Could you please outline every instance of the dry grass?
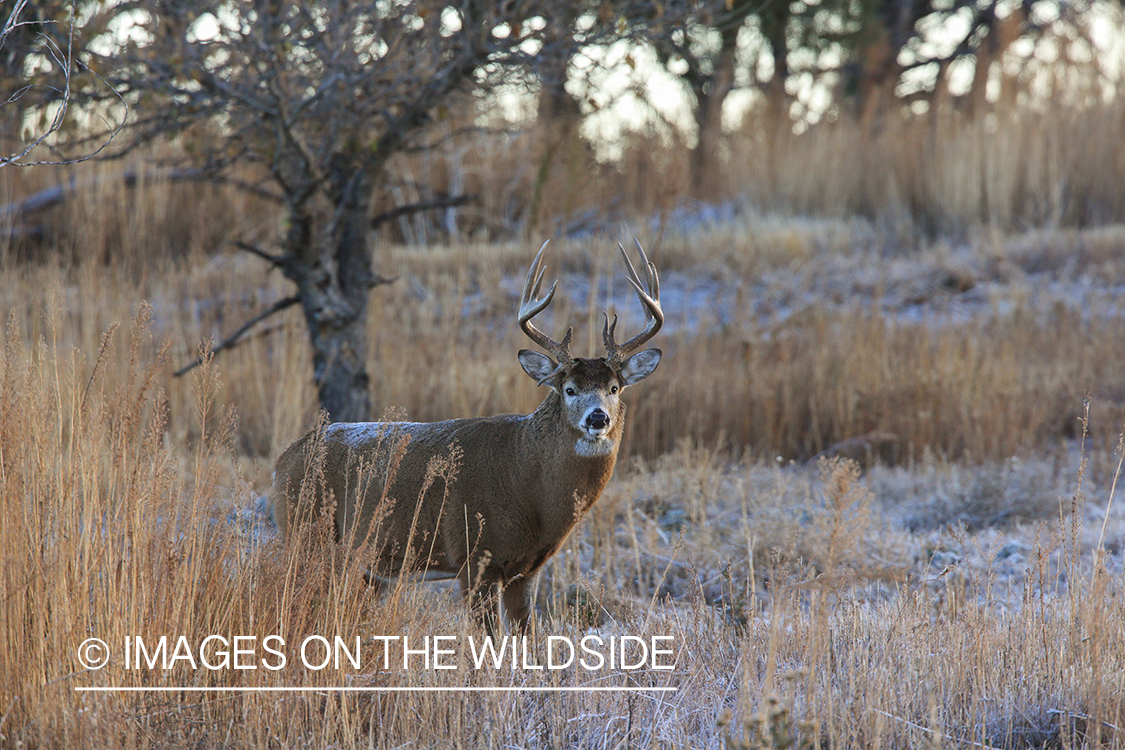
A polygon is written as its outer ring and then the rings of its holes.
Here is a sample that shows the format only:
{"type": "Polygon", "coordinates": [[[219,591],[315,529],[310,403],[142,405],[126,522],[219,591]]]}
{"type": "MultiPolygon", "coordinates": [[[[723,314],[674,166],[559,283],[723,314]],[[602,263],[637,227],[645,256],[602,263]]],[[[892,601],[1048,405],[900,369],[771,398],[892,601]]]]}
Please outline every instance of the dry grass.
{"type": "MultiPolygon", "coordinates": [[[[1125,156],[1112,135],[1121,129],[1125,104],[1119,100],[1078,106],[1020,105],[975,118],[943,105],[924,115],[901,114],[866,123],[842,110],[797,134],[752,112],[723,141],[707,195],[715,200],[743,202],[760,211],[872,221],[899,248],[915,246],[919,237],[960,236],[980,225],[1015,233],[1042,227],[1089,227],[1125,221],[1125,156]]],[[[471,203],[455,211],[401,217],[380,227],[384,238],[408,244],[499,240],[568,234],[590,237],[641,217],[658,236],[675,222],[691,191],[686,140],[652,133],[633,133],[622,146],[623,156],[616,162],[599,162],[595,150],[573,136],[557,142],[553,130],[526,123],[492,122],[498,131],[445,142],[443,136],[474,119],[469,112],[464,123],[444,123],[433,139],[447,145],[421,156],[397,159],[376,209],[384,210],[449,194],[473,195],[471,203]]],[[[93,197],[57,220],[32,221],[68,255],[149,261],[154,254],[211,253],[231,239],[223,230],[237,224],[239,240],[273,242],[278,231],[277,208],[234,191],[200,185],[174,191],[161,203],[107,178],[82,194],[93,197]],[[107,203],[125,211],[103,211],[107,203]]],[[[143,175],[149,165],[144,154],[132,163],[10,171],[0,182],[0,206],[73,178],[81,187],[136,166],[143,175]]],[[[169,146],[154,156],[169,162],[169,146]]],[[[15,249],[36,254],[20,241],[15,249]]]]}
{"type": "MultiPolygon", "coordinates": [[[[885,456],[901,462],[929,451],[951,460],[1001,460],[1026,447],[1054,444],[1076,436],[1083,397],[1093,395],[1091,431],[1101,445],[1114,439],[1125,416],[1125,376],[1115,364],[1125,358],[1125,323],[1119,315],[1086,313],[1084,300],[1043,298],[1035,286],[1056,280],[1005,279],[969,269],[975,289],[965,294],[926,282],[930,262],[940,283],[943,262],[914,256],[916,281],[895,279],[896,267],[867,252],[828,260],[822,251],[800,265],[755,277],[742,275],[721,260],[703,261],[686,239],[669,238],[649,250],[662,266],[669,325],[659,344],[669,353],[657,377],[631,393],[626,452],[653,458],[671,449],[684,436],[752,455],[803,461],[847,439],[875,433],[889,436],[885,456]],[[878,278],[864,277],[879,264],[878,278]]],[[[513,245],[382,251],[381,266],[402,275],[397,283],[372,295],[370,362],[377,408],[400,407],[413,419],[422,421],[533,409],[540,396],[514,363],[514,353],[525,345],[512,321],[527,248],[513,245]]],[[[0,295],[4,309],[17,310],[22,335],[30,341],[46,333],[44,314],[58,316],[61,342],[91,356],[107,326],[132,317],[140,299],[152,302],[155,338],[169,341],[175,365],[192,359],[201,337],[221,338],[249,316],[288,293],[283,280],[270,276],[251,259],[225,255],[205,263],[154,262],[141,280],[125,285],[97,263],[62,271],[42,267],[16,273],[0,295]],[[26,295],[33,287],[50,291],[43,297],[26,295]]],[[[314,422],[315,398],[303,325],[295,309],[238,348],[220,355],[223,371],[222,400],[237,406],[240,417],[235,435],[240,453],[257,458],[275,455],[314,422]]],[[[639,326],[636,301],[629,299],[612,262],[609,239],[588,245],[562,242],[553,245],[553,268],[562,275],[564,291],[547,321],[574,321],[579,351],[596,352],[598,296],[616,274],[612,303],[627,317],[624,325],[639,326]]],[[[162,369],[157,375],[171,402],[170,430],[178,441],[193,438],[191,390],[162,369]]],[[[795,223],[790,232],[802,243],[817,231],[795,223]]],[[[1043,253],[1024,260],[1005,250],[1026,267],[1051,263],[1043,253]]],[[[1080,233],[1063,241],[1089,243],[1092,233],[1080,233]]],[[[1125,242],[1120,232],[1110,246],[1116,252],[1125,242]]]]}
{"type": "MultiPolygon", "coordinates": [[[[682,152],[648,145],[629,154],[650,171],[549,171],[540,200],[564,208],[561,226],[594,205],[639,223],[552,244],[550,267],[563,281],[545,326],[575,323],[578,353],[598,351],[596,313],[608,303],[634,328],[639,314],[615,267],[612,244],[637,233],[660,268],[668,322],[658,344],[667,354],[655,377],[628,393],[627,457],[600,503],[543,572],[537,595],[545,635],[675,635],[675,670],[620,672],[384,669],[305,670],[292,650],[306,635],[473,635],[456,594],[444,586],[400,587],[373,601],[348,554],[325,554],[316,532],[283,551],[258,508],[273,456],[317,420],[304,327],[296,310],[183,380],[169,372],[290,289],[251,258],[222,251],[236,238],[268,244],[280,225],[276,209],[225,188],[145,182],[126,191],[104,176],[48,217],[45,245],[10,243],[0,253],[0,310],[8,314],[0,391],[0,747],[403,747],[829,746],[834,747],[1060,747],[1125,745],[1125,609],[1121,608],[1125,515],[1111,497],[1118,434],[1125,420],[1125,321],[1117,294],[1125,268],[1125,235],[1119,226],[1051,228],[1120,218],[1121,151],[1099,138],[1046,138],[1052,123],[1083,134],[1120,114],[1112,109],[975,125],[942,115],[872,133],[846,122],[784,139],[768,165],[732,154],[729,180],[740,196],[713,222],[679,206],[682,152]],[[203,638],[282,634],[290,656],[284,670],[126,669],[119,657],[95,673],[77,663],[77,645],[95,635],[119,652],[125,636],[203,638]],[[677,687],[675,694],[331,693],[326,686],[599,686],[625,684],[677,687]],[[303,687],[309,692],[91,694],[73,688],[92,686],[303,687]],[[863,475],[850,463],[808,461],[820,453],[864,460],[863,475]],[[816,211],[816,220],[762,211],[768,206],[816,211]],[[1089,396],[1088,440],[1079,440],[1085,397],[1089,396]]],[[[478,241],[423,247],[376,246],[378,270],[401,278],[372,295],[370,363],[376,404],[425,420],[533,409],[541,395],[516,366],[518,281],[536,243],[478,241]]],[[[488,199],[466,234],[523,233],[540,151],[517,137],[504,153],[464,152],[461,168],[488,199]]],[[[0,172],[0,203],[60,180],[58,171],[0,172]]],[[[432,241],[434,224],[396,229],[432,241]]],[[[454,172],[448,162],[413,168],[454,172]]]]}
{"type": "MultiPolygon", "coordinates": [[[[177,446],[164,430],[167,402],[155,383],[162,359],[143,363],[148,324],[143,314],[128,327],[110,332],[99,355],[88,359],[50,341],[28,346],[10,326],[3,368],[2,501],[3,605],[0,609],[0,729],[6,746],[156,747],[239,746],[437,747],[706,746],[790,746],[893,747],[948,743],[989,747],[1120,746],[1124,691],[1120,552],[1091,556],[1089,538],[1100,526],[1085,506],[1102,504],[1105,489],[1091,485],[1057,509],[1062,518],[1009,532],[1026,544],[1023,581],[1008,577],[988,536],[915,537],[898,524],[892,506],[913,501],[890,469],[864,483],[852,463],[826,463],[821,472],[728,464],[713,452],[683,447],[652,465],[627,468],[581,531],[549,565],[540,588],[544,631],[577,639],[593,624],[601,635],[674,635],[674,670],[592,674],[578,670],[473,669],[464,657],[456,671],[381,668],[377,643],[365,640],[363,668],[315,671],[299,666],[295,645],[305,636],[452,635],[461,644],[472,633],[452,592],[413,586],[370,601],[354,561],[322,553],[315,535],[284,551],[239,511],[251,502],[230,448],[230,412],[214,402],[219,373],[209,365],[194,377],[196,440],[177,446]],[[185,638],[193,647],[210,635],[284,637],[289,661],[284,669],[126,668],[120,646],[128,636],[185,638]],[[678,688],[671,694],[439,694],[333,693],[325,687],[586,687],[629,684],[678,688]],[[165,692],[133,694],[81,693],[82,687],[302,687],[308,692],[283,694],[165,692]],[[92,635],[111,643],[115,656],[103,671],[85,671],[77,661],[77,645],[92,635]]],[[[957,485],[953,467],[933,467],[936,481],[957,485]]],[[[1110,507],[1113,536],[1121,537],[1122,513],[1110,507]]],[[[251,663],[278,662],[258,647],[251,663]]]]}
{"type": "MultiPolygon", "coordinates": [[[[554,243],[552,268],[570,276],[571,298],[554,313],[574,323],[590,351],[596,350],[596,318],[608,280],[617,278],[611,244],[639,235],[663,271],[675,328],[661,339],[669,354],[658,378],[634,394],[628,451],[653,458],[687,435],[740,452],[803,461],[849,439],[872,434],[891,436],[885,448],[897,461],[928,451],[953,460],[1003,459],[1026,447],[1073,438],[1084,394],[1094,395],[1092,432],[1100,442],[1112,441],[1125,417],[1125,376],[1119,376],[1121,315],[1089,315],[1086,306],[1117,303],[1045,295],[1042,288],[1090,282],[1109,291],[1119,277],[1125,236],[1118,225],[1056,230],[1049,227],[1120,221],[1125,167],[1112,139],[1086,137],[1120,120],[1119,104],[1042,113],[1020,111],[971,121],[946,110],[869,127],[843,117],[797,136],[750,121],[730,142],[727,191],[739,198],[709,213],[680,205],[683,149],[645,142],[621,166],[629,180],[592,167],[575,183],[573,163],[549,170],[540,196],[561,224],[594,208],[596,234],[554,243]],[[773,140],[768,160],[737,155],[767,131],[773,140]],[[846,218],[796,219],[769,211],[770,207],[846,218]],[[1004,229],[1027,225],[1048,227],[1009,235],[1004,229]],[[953,230],[936,240],[925,240],[926,230],[953,230]]],[[[4,309],[19,309],[28,336],[40,330],[41,302],[21,290],[62,288],[63,323],[83,352],[92,351],[106,325],[131,318],[138,299],[153,303],[156,339],[169,340],[177,363],[190,358],[202,337],[222,338],[248,316],[291,291],[261,263],[228,254],[235,239],[269,247],[284,222],[278,208],[227,187],[142,181],[128,189],[113,177],[122,165],[87,164],[73,169],[79,198],[40,217],[46,236],[40,244],[14,240],[0,249],[0,258],[39,257],[48,261],[0,291],[4,309]]],[[[401,281],[375,293],[371,311],[372,367],[376,408],[399,407],[421,421],[532,408],[537,398],[511,362],[519,343],[510,319],[517,291],[512,284],[541,235],[527,218],[541,155],[533,131],[410,163],[411,174],[449,181],[455,173],[482,202],[462,215],[464,235],[534,234],[536,242],[460,242],[414,249],[382,244],[376,251],[377,269],[401,281]],[[476,229],[476,212],[509,229],[476,229]],[[483,325],[463,326],[466,314],[483,325]]],[[[224,399],[239,406],[239,451],[254,456],[274,455],[314,420],[306,347],[296,310],[267,335],[224,357],[224,399]]],[[[0,189],[4,201],[66,179],[70,171],[6,171],[0,189]]],[[[191,412],[186,389],[170,383],[172,429],[179,438],[192,431],[177,416],[191,412]]],[[[404,222],[394,234],[432,243],[441,220],[404,222]]],[[[612,303],[630,315],[634,308],[618,280],[612,303]]]]}
{"type": "MultiPolygon", "coordinates": [[[[237,318],[253,301],[276,293],[270,280],[244,303],[206,307],[193,296],[229,293],[255,274],[230,258],[126,283],[91,268],[12,270],[1,424],[4,603],[0,613],[0,696],[5,744],[32,746],[401,746],[611,746],[622,742],[697,747],[728,743],[905,746],[943,742],[994,747],[1121,745],[1122,690],[1120,581],[1125,517],[1106,500],[1114,465],[1107,450],[1094,450],[1083,474],[1068,453],[996,464],[951,464],[924,449],[909,468],[872,468],[862,481],[846,464],[817,471],[752,460],[732,465],[683,401],[732,390],[727,357],[747,357],[752,326],[733,339],[682,326],[671,332],[664,378],[631,395],[630,433],[635,455],[645,455],[645,422],[664,425],[671,449],[650,448],[658,457],[627,462],[590,519],[545,570],[538,593],[546,632],[576,637],[592,624],[603,634],[675,635],[677,669],[628,678],[679,689],[672,695],[612,695],[218,694],[90,695],[74,686],[334,686],[541,686],[618,684],[580,672],[378,670],[312,671],[292,666],[273,671],[125,670],[120,662],[92,674],[76,664],[76,646],[92,634],[117,645],[127,636],[282,635],[290,645],[307,635],[468,634],[467,617],[449,588],[405,587],[372,602],[350,561],[301,549],[281,551],[253,510],[273,453],[314,419],[300,323],[294,319],[183,381],[169,377],[170,361],[186,358],[197,327],[237,318]],[[1101,557],[1095,555],[1103,517],[1110,519],[1101,557]],[[712,373],[682,363],[696,353],[712,373]],[[689,377],[697,393],[671,387],[689,377]],[[131,301],[148,296],[152,310],[131,301]]],[[[845,307],[837,321],[828,302],[776,337],[782,356],[760,356],[743,393],[838,384],[840,394],[905,378],[919,404],[954,400],[939,436],[957,435],[1033,453],[1062,438],[1051,428],[1045,446],[1027,426],[1022,447],[983,415],[971,430],[954,418],[983,408],[1009,430],[1019,415],[1047,413],[1051,393],[1063,411],[1082,408],[1054,391],[1021,390],[999,403],[966,398],[971,383],[1054,383],[1068,389],[1112,343],[1076,316],[1045,330],[1028,300],[1023,312],[980,323],[922,328],[928,335],[878,338],[877,315],[845,307]],[[831,333],[863,352],[878,351],[889,374],[851,362],[831,333]],[[1047,353],[1088,351],[1077,365],[1047,353]],[[986,342],[1018,337],[988,357],[986,342]]],[[[520,346],[507,322],[521,247],[406,254],[392,257],[410,272],[374,310],[384,382],[424,415],[532,407],[535,388],[488,351],[520,346]],[[460,325],[465,305],[479,312],[477,327],[460,325]],[[452,334],[458,355],[446,364],[452,334]]],[[[558,264],[564,272],[605,274],[604,261],[564,245],[558,264]]],[[[701,261],[682,246],[667,275],[669,282],[701,261]]],[[[788,395],[795,414],[810,391],[788,395]]],[[[711,419],[732,410],[715,400],[711,419]]]]}
{"type": "MultiPolygon", "coordinates": [[[[894,117],[866,123],[843,111],[800,133],[764,120],[753,111],[723,145],[722,168],[709,177],[716,195],[743,199],[762,209],[837,217],[865,216],[896,236],[960,233],[982,223],[1015,232],[1038,226],[1088,226],[1125,220],[1123,185],[1125,157],[1110,133],[1120,131],[1125,103],[1118,101],[1090,106],[1021,106],[972,119],[959,110],[941,106],[927,115],[894,117]]],[[[648,215],[680,206],[688,185],[686,148],[654,137],[635,136],[619,169],[603,177],[609,195],[599,195],[603,206],[621,205],[648,215]]]]}
{"type": "Polygon", "coordinates": [[[791,211],[866,216],[890,227],[905,224],[930,233],[962,232],[965,227],[983,223],[1016,231],[1035,226],[1081,226],[1124,220],[1121,180],[1125,160],[1119,147],[1104,135],[1119,129],[1125,104],[1120,101],[1095,107],[1023,106],[973,119],[956,110],[942,107],[925,116],[896,118],[865,125],[847,116],[797,135],[771,130],[767,124],[747,121],[743,137],[732,142],[732,187],[761,206],[774,206],[791,211]]]}

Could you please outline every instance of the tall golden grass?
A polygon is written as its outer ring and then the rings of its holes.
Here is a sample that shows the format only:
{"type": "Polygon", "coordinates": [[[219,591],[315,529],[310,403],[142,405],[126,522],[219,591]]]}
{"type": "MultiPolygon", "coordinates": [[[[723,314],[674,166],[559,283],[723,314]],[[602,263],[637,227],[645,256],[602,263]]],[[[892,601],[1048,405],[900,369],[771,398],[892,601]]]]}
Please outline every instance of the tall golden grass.
{"type": "MultiPolygon", "coordinates": [[[[668,310],[675,324],[661,340],[669,355],[656,378],[631,393],[626,452],[656,457],[687,436],[741,452],[802,461],[846,439],[874,432],[893,436],[897,456],[918,458],[924,450],[952,459],[995,459],[1074,436],[1083,396],[1095,396],[1091,429],[1098,439],[1111,442],[1125,416],[1125,383],[1119,369],[1124,324],[1118,315],[1088,314],[1068,303],[1038,310],[1023,275],[1042,272],[1112,275],[1119,269],[1122,232],[1112,229],[1027,234],[1008,239],[985,234],[971,241],[983,260],[970,283],[998,283],[990,309],[961,322],[936,323],[883,309],[888,298],[904,309],[913,295],[937,309],[954,295],[929,280],[948,265],[942,243],[916,252],[918,290],[887,290],[902,280],[868,266],[890,262],[869,249],[873,230],[857,224],[750,218],[720,230],[640,236],[665,274],[680,274],[687,300],[709,284],[735,288],[727,309],[668,310]],[[794,313],[780,322],[752,313],[756,277],[779,269],[820,287],[793,299],[794,313]],[[864,275],[866,287],[826,284],[817,275],[825,263],[840,275],[864,275]]],[[[173,231],[182,245],[203,248],[258,232],[268,214],[262,206],[233,199],[230,190],[159,183],[132,189],[126,202],[106,180],[76,201],[74,222],[94,213],[100,198],[114,205],[193,205],[201,217],[214,205],[217,217],[190,225],[146,224],[133,235],[114,235],[118,252],[72,263],[9,264],[0,300],[5,310],[18,310],[22,335],[32,340],[44,333],[45,296],[26,294],[29,289],[54,290],[60,341],[92,356],[107,325],[132,318],[141,299],[153,304],[154,332],[178,364],[191,360],[201,338],[221,339],[244,320],[289,292],[286,282],[250,256],[144,253],[173,231]]],[[[518,298],[512,280],[522,274],[530,252],[525,244],[511,243],[423,248],[378,247],[378,268],[402,279],[375,292],[370,311],[370,361],[377,409],[403,408],[411,419],[430,420],[532,409],[540,397],[514,364],[514,353],[525,345],[511,319],[518,298]]],[[[273,456],[315,421],[316,407],[303,325],[295,309],[267,324],[239,348],[221,354],[224,399],[240,410],[234,438],[243,454],[273,456]]],[[[587,278],[595,291],[618,276],[610,238],[557,242],[551,247],[555,271],[587,278]]],[[[585,350],[596,353],[597,295],[587,305],[559,297],[552,310],[553,320],[574,323],[585,350]]],[[[172,402],[170,428],[178,439],[193,435],[190,389],[162,369],[156,376],[172,402]]],[[[84,236],[108,249],[104,228],[130,223],[105,217],[84,236]]]]}
{"type": "Polygon", "coordinates": [[[601,634],[672,635],[674,670],[595,674],[570,670],[472,669],[463,657],[455,671],[383,667],[372,635],[471,635],[467,619],[448,593],[399,587],[382,599],[367,598],[359,567],[312,537],[285,551],[238,513],[250,500],[229,441],[232,416],[214,400],[220,372],[209,362],[194,376],[196,440],[173,444],[164,428],[168,402],[155,383],[162,359],[143,362],[149,323],[144,310],[131,324],[108,331],[95,356],[87,358],[48,339],[29,345],[10,324],[4,355],[0,546],[4,595],[0,609],[0,735],[10,747],[292,747],[305,745],[351,747],[651,746],[868,747],[954,744],[991,747],[1120,746],[1123,715],[1125,634],[1119,575],[1108,570],[1106,552],[1086,547],[1085,498],[1080,489],[1029,555],[1022,583],[994,573],[995,549],[978,581],[948,565],[938,570],[926,539],[890,530],[852,463],[827,463],[820,477],[724,463],[713,453],[682,449],[648,470],[626,472],[584,528],[550,565],[543,631],[579,638],[593,622],[601,634]],[[194,649],[209,636],[266,638],[283,636],[290,661],[279,671],[126,665],[121,651],[126,638],[184,637],[194,649]],[[308,634],[364,639],[364,667],[317,671],[300,666],[293,646],[308,634]],[[332,688],[580,688],[576,693],[339,693],[332,688]],[[114,655],[103,670],[86,670],[78,660],[79,646],[89,636],[106,640],[114,655]],[[597,693],[580,689],[613,685],[677,688],[675,693],[597,693]],[[657,487],[663,504],[683,511],[675,520],[646,500],[657,487]],[[146,688],[150,693],[89,693],[85,687],[146,688]],[[245,692],[242,688],[299,688],[282,694],[245,692]],[[677,579],[685,589],[678,597],[664,590],[677,579]]]}
{"type": "MultiPolygon", "coordinates": [[[[899,112],[876,121],[864,121],[844,109],[797,133],[790,123],[763,121],[761,112],[750,109],[739,126],[723,137],[714,173],[707,176],[708,196],[768,211],[839,218],[859,216],[875,222],[892,240],[909,244],[919,236],[961,235],[980,224],[1010,232],[1039,227],[1085,227],[1125,221],[1125,159],[1114,137],[1125,122],[1125,102],[1088,100],[1079,105],[1039,101],[998,108],[975,117],[950,104],[935,105],[924,115],[899,112]]],[[[594,231],[639,218],[667,217],[690,196],[688,136],[641,131],[623,135],[618,159],[608,161],[569,130],[566,143],[556,142],[552,129],[526,124],[505,135],[479,133],[425,154],[397,159],[379,207],[384,210],[452,193],[473,196],[469,204],[457,210],[457,241],[556,236],[565,231],[594,231]]],[[[61,221],[46,221],[48,237],[61,230],[64,250],[76,257],[126,258],[138,250],[143,261],[155,254],[213,251],[225,243],[224,228],[239,222],[241,239],[274,238],[278,209],[236,192],[200,185],[175,193],[180,197],[164,204],[146,199],[109,178],[92,193],[97,196],[61,221]],[[119,213],[101,211],[107,200],[128,211],[119,213]],[[141,235],[151,229],[161,236],[156,244],[141,235]]],[[[0,206],[26,196],[40,187],[122,173],[121,163],[11,170],[0,182],[0,206]]],[[[431,244],[449,239],[446,213],[401,217],[382,226],[383,236],[413,244],[431,244]]],[[[139,155],[131,165],[146,173],[146,155],[139,155]]],[[[165,147],[159,155],[165,163],[176,156],[165,147]]]]}
{"type": "MultiPolygon", "coordinates": [[[[983,224],[1014,232],[1042,226],[1086,226],[1125,220],[1122,180],[1125,158],[1112,135],[1125,121],[1125,104],[1119,99],[1091,106],[1021,105],[973,117],[951,106],[936,106],[926,115],[893,116],[867,123],[843,111],[798,133],[786,125],[763,120],[754,109],[722,145],[721,168],[708,177],[715,196],[741,199],[755,206],[782,212],[840,217],[863,216],[908,239],[913,234],[962,234],[966,227],[983,224]]],[[[655,136],[635,135],[618,167],[600,182],[609,195],[599,192],[597,182],[589,187],[602,205],[621,205],[650,215],[679,205],[688,188],[687,153],[680,143],[669,147],[655,136]]]]}
{"type": "MultiPolygon", "coordinates": [[[[282,220],[275,208],[224,187],[147,182],[121,189],[116,165],[85,166],[89,187],[50,216],[46,245],[9,243],[0,254],[0,308],[7,316],[0,393],[0,747],[395,747],[614,746],[1062,747],[1123,745],[1125,624],[1120,573],[1125,524],[1108,488],[1115,478],[1111,452],[1125,415],[1121,316],[1064,304],[1042,311],[1020,274],[1111,283],[1121,272],[1119,228],[1050,229],[1120,218],[1121,156],[1113,148],[1047,134],[1038,120],[1013,116],[982,125],[937,116],[872,132],[846,122],[782,138],[767,159],[732,140],[729,186],[759,205],[876,221],[743,217],[725,227],[688,231],[671,226],[684,156],[675,146],[630,150],[624,170],[551,175],[543,205],[608,206],[661,214],[667,221],[636,230],[665,276],[756,290],[778,284],[817,289],[780,322],[750,312],[745,297],[726,310],[670,310],[660,371],[628,394],[627,456],[601,503],[546,568],[538,592],[544,634],[675,635],[676,669],[623,675],[513,670],[307,670],[291,659],[284,670],[126,669],[119,652],[126,637],[283,636],[290,648],[306,635],[472,635],[457,597],[449,589],[401,586],[374,600],[348,554],[327,554],[317,530],[283,550],[256,508],[274,456],[318,418],[303,324],[295,310],[182,379],[170,371],[289,289],[255,260],[224,250],[236,239],[268,243],[282,220]],[[995,289],[972,318],[920,322],[879,301],[904,271],[869,272],[869,264],[914,263],[921,288],[893,298],[953,300],[957,290],[926,282],[962,241],[981,259],[972,279],[995,289]],[[845,439],[874,434],[888,437],[905,469],[874,469],[863,479],[849,462],[827,463],[819,474],[775,458],[803,461],[845,439]],[[676,693],[334,693],[330,687],[584,687],[626,684],[676,688],[676,693]],[[1023,521],[947,530],[906,519],[930,512],[964,520],[955,498],[984,507],[1033,490],[1023,521]],[[296,693],[80,693],[87,686],[196,688],[293,687],[296,693]],[[82,668],[77,648],[89,636],[104,639],[116,654],[102,671],[82,668]],[[1087,464],[1069,459],[1089,394],[1087,464]],[[866,281],[835,286],[817,281],[820,268],[866,281]],[[1012,455],[1048,464],[987,473],[1012,455]],[[955,239],[924,240],[925,231],[951,229],[955,239]],[[1048,230],[1008,235],[1026,221],[1048,230]],[[1021,470],[1026,482],[994,487],[1021,470]]],[[[424,420],[532,409],[541,395],[517,367],[516,286],[535,244],[512,242],[376,248],[379,271],[401,278],[373,295],[370,317],[375,402],[424,420]]],[[[529,138],[474,168],[490,190],[482,236],[519,226],[517,209],[541,152],[529,138]]],[[[617,276],[608,233],[552,244],[552,269],[600,288],[617,276]]],[[[597,351],[597,298],[578,303],[560,293],[550,321],[575,323],[578,350],[597,351]]],[[[15,200],[66,175],[63,171],[0,172],[0,200],[15,200]]],[[[1094,133],[1121,114],[1110,107],[1088,113],[1048,113],[1047,121],[1094,133]]]]}
{"type": "MultiPolygon", "coordinates": [[[[677,324],[659,342],[668,354],[657,377],[630,392],[626,453],[655,458],[687,437],[742,453],[802,461],[846,439],[875,432],[890,435],[900,459],[917,458],[926,450],[952,460],[994,460],[1075,437],[1085,394],[1094,396],[1091,432],[1103,444],[1114,439],[1125,416],[1125,377],[1116,365],[1125,355],[1125,322],[1116,315],[1087,315],[1068,304],[1040,311],[1015,287],[1002,314],[986,312],[962,322],[932,323],[884,312],[877,296],[840,307],[811,302],[780,323],[763,323],[747,310],[728,310],[726,324],[705,309],[668,311],[677,324]]],[[[376,292],[370,312],[370,365],[377,409],[398,408],[420,421],[532,410],[542,395],[515,364],[515,352],[527,345],[512,320],[518,293],[513,281],[526,265],[526,246],[383,251],[383,262],[404,278],[376,292]]],[[[122,282],[110,268],[89,262],[64,271],[45,268],[12,272],[0,302],[19,313],[20,335],[31,341],[46,333],[45,308],[54,309],[60,343],[93,356],[105,327],[133,316],[141,299],[153,304],[154,335],[167,341],[172,362],[152,375],[171,401],[169,429],[178,441],[195,438],[199,429],[190,423],[193,396],[185,379],[171,378],[169,370],[193,358],[201,337],[219,338],[287,292],[282,279],[270,276],[248,259],[223,255],[212,261],[186,264],[155,260],[137,283],[122,282]],[[26,295],[31,288],[55,289],[54,296],[26,295]]],[[[274,455],[314,423],[317,410],[308,349],[300,313],[294,310],[265,325],[261,334],[218,356],[224,372],[222,399],[237,406],[240,418],[232,435],[241,453],[257,458],[274,455]]],[[[554,243],[555,268],[590,269],[595,289],[615,275],[608,239],[596,244],[554,243]]],[[[579,351],[597,352],[596,297],[588,306],[559,296],[551,319],[577,325],[579,351]]],[[[653,256],[692,269],[690,237],[649,247],[653,256]]]]}

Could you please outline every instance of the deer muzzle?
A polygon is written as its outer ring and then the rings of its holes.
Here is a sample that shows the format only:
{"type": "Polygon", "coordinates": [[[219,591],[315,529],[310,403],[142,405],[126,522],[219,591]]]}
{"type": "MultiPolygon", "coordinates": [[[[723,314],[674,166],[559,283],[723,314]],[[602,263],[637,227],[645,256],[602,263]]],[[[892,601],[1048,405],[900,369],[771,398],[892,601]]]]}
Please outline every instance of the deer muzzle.
{"type": "Polygon", "coordinates": [[[611,423],[609,415],[599,407],[595,407],[587,415],[584,421],[584,429],[593,437],[602,435],[609,430],[611,423]]]}

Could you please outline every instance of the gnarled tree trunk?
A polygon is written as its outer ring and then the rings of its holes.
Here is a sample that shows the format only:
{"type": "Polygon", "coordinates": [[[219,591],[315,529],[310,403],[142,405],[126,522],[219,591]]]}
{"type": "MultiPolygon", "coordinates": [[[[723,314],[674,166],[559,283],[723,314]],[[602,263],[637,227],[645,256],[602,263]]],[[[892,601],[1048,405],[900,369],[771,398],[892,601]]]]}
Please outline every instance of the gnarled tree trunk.
{"type": "Polygon", "coordinates": [[[695,99],[694,116],[697,128],[697,141],[689,156],[689,164],[692,195],[702,199],[712,199],[719,194],[719,157],[722,138],[722,114],[725,101],[736,85],[735,72],[739,33],[748,15],[760,9],[761,4],[752,0],[729,0],[713,19],[714,27],[720,34],[720,44],[717,54],[710,58],[708,65],[702,60],[689,60],[689,70],[685,75],[695,99]]]}
{"type": "Polygon", "coordinates": [[[734,85],[735,52],[734,35],[723,34],[723,46],[715,64],[715,69],[706,81],[695,87],[696,105],[693,112],[697,128],[697,141],[689,156],[691,191],[696,198],[706,200],[715,198],[720,194],[718,177],[719,155],[722,133],[722,116],[723,106],[734,85]]]}
{"type": "Polygon", "coordinates": [[[368,241],[372,178],[368,171],[350,160],[342,159],[332,164],[327,193],[332,204],[326,217],[302,204],[290,205],[285,257],[280,262],[283,273],[296,284],[313,352],[314,375],[320,403],[332,421],[365,421],[371,418],[370,380],[366,367],[367,341],[366,311],[371,287],[381,280],[372,272],[368,241]]]}

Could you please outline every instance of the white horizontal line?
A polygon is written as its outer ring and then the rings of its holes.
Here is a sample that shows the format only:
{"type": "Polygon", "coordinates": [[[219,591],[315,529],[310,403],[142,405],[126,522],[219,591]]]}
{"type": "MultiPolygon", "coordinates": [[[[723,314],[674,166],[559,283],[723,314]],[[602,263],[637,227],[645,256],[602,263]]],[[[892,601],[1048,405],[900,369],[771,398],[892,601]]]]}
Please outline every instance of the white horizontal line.
{"type": "Polygon", "coordinates": [[[416,686],[352,687],[291,687],[287,686],[247,687],[215,687],[193,686],[171,687],[166,686],[146,687],[116,687],[94,686],[92,687],[74,687],[75,692],[270,692],[274,693],[293,692],[674,692],[679,691],[677,687],[559,687],[477,686],[454,687],[444,686],[430,687],[416,686]]]}

